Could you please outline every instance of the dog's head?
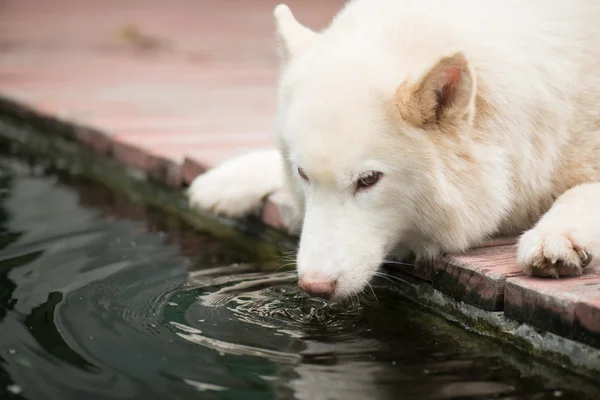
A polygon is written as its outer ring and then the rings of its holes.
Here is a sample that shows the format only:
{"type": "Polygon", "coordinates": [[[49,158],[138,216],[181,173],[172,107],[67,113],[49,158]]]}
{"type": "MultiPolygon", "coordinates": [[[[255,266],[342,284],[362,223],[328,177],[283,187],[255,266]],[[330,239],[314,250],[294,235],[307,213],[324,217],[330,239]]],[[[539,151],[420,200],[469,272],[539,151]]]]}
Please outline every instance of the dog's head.
{"type": "MultiPolygon", "coordinates": [[[[288,175],[303,202],[305,214],[297,260],[300,286],[309,293],[326,297],[343,298],[363,290],[388,254],[399,244],[410,251],[425,253],[439,251],[439,237],[452,234],[448,227],[454,223],[452,199],[454,188],[447,184],[447,165],[449,154],[460,154],[464,131],[471,128],[474,112],[475,78],[467,58],[460,51],[422,64],[422,54],[412,60],[398,60],[387,43],[374,43],[368,36],[341,29],[316,33],[299,24],[285,5],[275,8],[281,66],[278,123],[278,133],[288,175]]],[[[458,236],[449,240],[463,240],[458,236]]]]}

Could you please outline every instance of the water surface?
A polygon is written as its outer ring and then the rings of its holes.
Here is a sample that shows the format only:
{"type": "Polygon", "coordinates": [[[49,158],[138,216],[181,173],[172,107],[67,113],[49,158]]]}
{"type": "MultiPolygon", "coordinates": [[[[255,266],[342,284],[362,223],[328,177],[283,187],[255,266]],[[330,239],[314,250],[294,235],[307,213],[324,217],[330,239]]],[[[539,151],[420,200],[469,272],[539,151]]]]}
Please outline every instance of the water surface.
{"type": "Polygon", "coordinates": [[[94,184],[67,178],[4,155],[0,160],[0,392],[3,398],[49,399],[389,399],[593,399],[593,386],[564,372],[452,325],[381,289],[341,305],[307,298],[295,288],[293,271],[278,271],[256,262],[232,245],[190,230],[176,220],[131,203],[94,184]]]}

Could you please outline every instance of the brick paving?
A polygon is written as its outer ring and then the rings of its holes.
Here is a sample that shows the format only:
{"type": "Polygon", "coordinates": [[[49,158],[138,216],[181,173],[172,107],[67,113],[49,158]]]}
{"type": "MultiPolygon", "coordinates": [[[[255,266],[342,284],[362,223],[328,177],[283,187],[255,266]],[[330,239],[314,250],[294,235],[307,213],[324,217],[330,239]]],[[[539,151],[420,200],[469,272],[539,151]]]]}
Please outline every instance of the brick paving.
{"type": "MultiPolygon", "coordinates": [[[[98,152],[115,158],[124,164],[146,170],[151,177],[178,189],[189,182],[197,175],[228,158],[248,151],[273,146],[272,128],[275,105],[276,58],[274,49],[272,12],[277,0],[175,0],[167,2],[134,0],[59,0],[44,2],[29,0],[6,0],[0,4],[0,97],[22,104],[41,114],[84,127],[76,132],[76,138],[98,152]]],[[[491,311],[503,311],[511,318],[600,348],[600,268],[592,269],[582,277],[563,280],[524,278],[514,265],[514,238],[491,242],[466,254],[450,256],[432,264],[403,268],[405,272],[429,282],[437,289],[463,302],[491,311]]],[[[324,27],[343,0],[289,0],[289,4],[299,20],[314,28],[324,27]]],[[[264,222],[284,229],[286,217],[285,194],[275,194],[265,208],[264,222]]]]}
{"type": "MultiPolygon", "coordinates": [[[[47,2],[9,0],[0,4],[0,88],[2,96],[28,105],[38,111],[101,130],[107,138],[92,137],[95,147],[112,154],[123,163],[149,170],[158,167],[157,158],[171,164],[170,184],[174,186],[189,182],[198,172],[245,151],[272,146],[271,129],[275,107],[276,56],[273,35],[272,11],[278,1],[242,0],[217,2],[208,0],[177,0],[168,2],[67,0],[47,2]]],[[[291,2],[299,17],[316,28],[324,27],[342,1],[295,0],[291,2]]]]}

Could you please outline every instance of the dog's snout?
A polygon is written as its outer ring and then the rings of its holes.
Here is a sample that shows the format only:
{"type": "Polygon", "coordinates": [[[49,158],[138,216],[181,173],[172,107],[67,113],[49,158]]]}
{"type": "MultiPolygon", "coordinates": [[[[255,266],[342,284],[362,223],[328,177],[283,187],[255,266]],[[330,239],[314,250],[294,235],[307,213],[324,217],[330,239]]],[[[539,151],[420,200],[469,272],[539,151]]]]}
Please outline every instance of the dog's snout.
{"type": "Polygon", "coordinates": [[[336,281],[328,277],[318,274],[312,273],[308,273],[303,275],[299,280],[298,285],[302,290],[311,296],[316,297],[327,299],[331,298],[335,290],[336,286],[336,281]]]}

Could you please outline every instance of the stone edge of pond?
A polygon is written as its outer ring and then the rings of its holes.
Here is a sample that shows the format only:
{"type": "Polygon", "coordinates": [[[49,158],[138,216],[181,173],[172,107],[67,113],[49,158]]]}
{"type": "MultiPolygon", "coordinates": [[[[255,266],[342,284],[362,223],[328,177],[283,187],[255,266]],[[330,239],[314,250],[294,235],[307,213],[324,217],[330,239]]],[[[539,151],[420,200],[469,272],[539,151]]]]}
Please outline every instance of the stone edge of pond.
{"type": "Polygon", "coordinates": [[[18,147],[19,155],[33,155],[48,159],[56,169],[62,170],[75,177],[79,176],[98,182],[110,189],[125,195],[130,201],[155,207],[172,215],[176,215],[197,230],[205,232],[219,239],[232,242],[259,260],[271,260],[285,252],[295,248],[295,239],[271,227],[265,225],[256,218],[241,221],[215,217],[207,213],[198,212],[190,208],[183,192],[174,190],[151,178],[143,170],[124,166],[108,156],[99,154],[74,139],[77,126],[40,115],[22,106],[0,99],[0,139],[14,147],[18,147]]]}
{"type": "MultiPolygon", "coordinates": [[[[76,140],[78,125],[39,114],[20,104],[0,98],[0,139],[22,151],[21,155],[33,155],[47,159],[54,167],[75,176],[88,178],[124,195],[134,202],[149,205],[176,216],[200,231],[206,232],[222,240],[231,241],[260,260],[269,260],[295,248],[296,239],[263,224],[259,217],[246,221],[237,221],[219,218],[190,209],[183,194],[158,182],[142,170],[123,166],[106,154],[99,154],[76,140]]],[[[391,290],[427,309],[468,330],[484,336],[495,338],[533,356],[544,359],[568,372],[594,379],[600,372],[600,351],[588,345],[537,329],[525,323],[518,322],[507,317],[501,312],[487,311],[454,299],[433,288],[430,282],[419,280],[401,272],[395,272],[408,282],[405,286],[385,285],[391,290]]]]}
{"type": "Polygon", "coordinates": [[[583,376],[597,381],[597,377],[600,370],[600,351],[588,345],[555,334],[547,331],[540,330],[526,323],[519,322],[508,317],[502,311],[487,311],[466,303],[456,300],[434,288],[430,283],[398,271],[394,275],[401,278],[405,282],[392,285],[386,284],[384,288],[411,300],[419,306],[456,324],[467,330],[485,337],[499,340],[526,354],[536,358],[546,360],[555,366],[565,370],[568,374],[583,376]]]}

